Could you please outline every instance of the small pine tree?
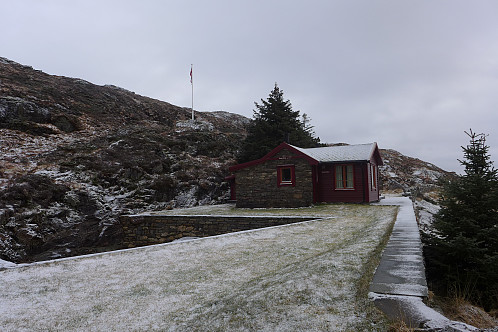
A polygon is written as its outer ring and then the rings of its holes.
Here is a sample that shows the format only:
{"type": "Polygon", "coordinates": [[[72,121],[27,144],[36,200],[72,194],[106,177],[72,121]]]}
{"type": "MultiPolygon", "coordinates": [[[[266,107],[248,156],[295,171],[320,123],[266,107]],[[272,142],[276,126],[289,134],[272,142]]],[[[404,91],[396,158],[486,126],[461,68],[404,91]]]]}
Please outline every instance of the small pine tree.
{"type": "MultiPolygon", "coordinates": [[[[489,148],[486,144],[486,134],[466,133],[470,138],[470,144],[466,147],[462,147],[464,154],[464,160],[459,162],[465,167],[465,174],[446,184],[440,201],[441,209],[435,216],[433,226],[433,233],[424,236],[427,243],[426,249],[428,270],[430,279],[436,279],[439,286],[439,291],[447,292],[456,291],[460,293],[466,289],[468,294],[462,294],[488,308],[498,307],[498,175],[497,170],[493,168],[488,152],[489,148]]],[[[446,294],[450,295],[463,295],[461,294],[446,294]]]]}
{"type": "Polygon", "coordinates": [[[248,130],[248,135],[246,139],[243,143],[238,158],[238,162],[244,162],[260,158],[284,141],[297,146],[305,148],[310,147],[316,147],[319,143],[319,138],[314,137],[313,126],[309,125],[310,119],[305,113],[300,120],[300,111],[292,111],[292,106],[289,100],[284,100],[283,95],[283,91],[275,84],[275,88],[271,91],[267,100],[261,99],[261,105],[255,102],[256,110],[254,110],[253,119],[248,130]]]}

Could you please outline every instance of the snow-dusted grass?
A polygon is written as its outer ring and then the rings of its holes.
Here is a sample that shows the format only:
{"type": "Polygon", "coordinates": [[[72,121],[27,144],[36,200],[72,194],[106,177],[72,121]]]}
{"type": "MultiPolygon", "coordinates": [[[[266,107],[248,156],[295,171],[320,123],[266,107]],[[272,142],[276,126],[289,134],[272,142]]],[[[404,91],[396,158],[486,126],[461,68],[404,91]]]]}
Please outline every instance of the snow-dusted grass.
{"type": "MultiPolygon", "coordinates": [[[[149,331],[153,330],[202,331],[228,331],[239,330],[288,331],[322,330],[345,331],[385,330],[385,325],[373,325],[373,319],[366,314],[371,310],[366,294],[360,297],[359,285],[365,268],[394,219],[397,208],[388,206],[344,205],[327,205],[314,208],[270,211],[289,215],[302,213],[334,217],[282,226],[105,254],[57,261],[0,271],[0,326],[7,331],[65,331],[69,330],[92,331],[149,331]]],[[[250,212],[269,214],[269,210],[250,212]]]]}
{"type": "Polygon", "coordinates": [[[291,208],[255,208],[251,209],[247,208],[236,208],[234,204],[220,204],[216,205],[210,205],[198,206],[187,208],[158,211],[146,213],[152,215],[157,214],[161,215],[166,214],[197,215],[221,215],[252,216],[270,215],[295,216],[306,216],[327,217],[336,216],[343,213],[351,213],[355,210],[362,211],[361,208],[355,209],[355,205],[335,204],[318,204],[311,207],[291,208]]]}

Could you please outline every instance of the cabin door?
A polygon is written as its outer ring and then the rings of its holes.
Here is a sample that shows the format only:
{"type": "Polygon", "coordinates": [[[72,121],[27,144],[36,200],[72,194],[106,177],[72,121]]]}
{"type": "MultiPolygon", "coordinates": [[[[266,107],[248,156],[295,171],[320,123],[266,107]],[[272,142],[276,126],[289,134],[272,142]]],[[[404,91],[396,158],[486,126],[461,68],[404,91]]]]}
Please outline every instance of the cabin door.
{"type": "Polygon", "coordinates": [[[334,176],[333,169],[333,165],[318,165],[318,202],[332,202],[333,200],[334,183],[333,174],[334,176]]]}

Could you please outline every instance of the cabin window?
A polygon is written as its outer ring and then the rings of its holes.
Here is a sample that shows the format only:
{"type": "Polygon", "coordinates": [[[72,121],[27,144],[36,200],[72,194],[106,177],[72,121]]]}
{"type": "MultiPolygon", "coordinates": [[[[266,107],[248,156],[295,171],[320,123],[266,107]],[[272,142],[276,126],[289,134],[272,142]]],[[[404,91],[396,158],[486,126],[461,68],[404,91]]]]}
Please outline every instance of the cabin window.
{"type": "Polygon", "coordinates": [[[337,165],[335,168],[336,172],[335,173],[335,188],[338,189],[354,189],[354,176],[353,165],[337,165]]]}
{"type": "Polygon", "coordinates": [[[376,166],[372,164],[370,165],[371,183],[371,189],[374,190],[377,188],[377,173],[376,166]]]}
{"type": "Polygon", "coordinates": [[[288,185],[294,186],[295,184],[295,166],[293,165],[286,165],[282,166],[278,166],[277,169],[278,186],[290,186],[288,185]]]}

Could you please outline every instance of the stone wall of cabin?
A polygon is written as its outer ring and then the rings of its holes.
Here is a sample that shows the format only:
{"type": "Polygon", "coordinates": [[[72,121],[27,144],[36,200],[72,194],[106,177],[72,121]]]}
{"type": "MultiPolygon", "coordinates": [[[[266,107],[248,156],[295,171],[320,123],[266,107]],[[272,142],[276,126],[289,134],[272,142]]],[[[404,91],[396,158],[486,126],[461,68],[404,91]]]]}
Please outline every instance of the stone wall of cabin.
{"type": "Polygon", "coordinates": [[[245,208],[270,207],[299,207],[312,205],[313,199],[312,168],[306,160],[301,158],[292,158],[293,154],[287,150],[282,150],[273,159],[257,165],[244,168],[236,171],[236,189],[237,193],[236,202],[236,206],[245,208]],[[277,167],[285,165],[295,165],[295,186],[278,186],[277,171],[277,167]]]}
{"type": "Polygon", "coordinates": [[[199,215],[195,216],[189,215],[132,215],[128,216],[121,216],[120,220],[123,232],[123,248],[129,248],[169,242],[185,237],[200,237],[211,236],[240,231],[293,223],[313,219],[309,217],[264,216],[252,216],[248,217],[240,216],[223,216],[199,215]]]}

